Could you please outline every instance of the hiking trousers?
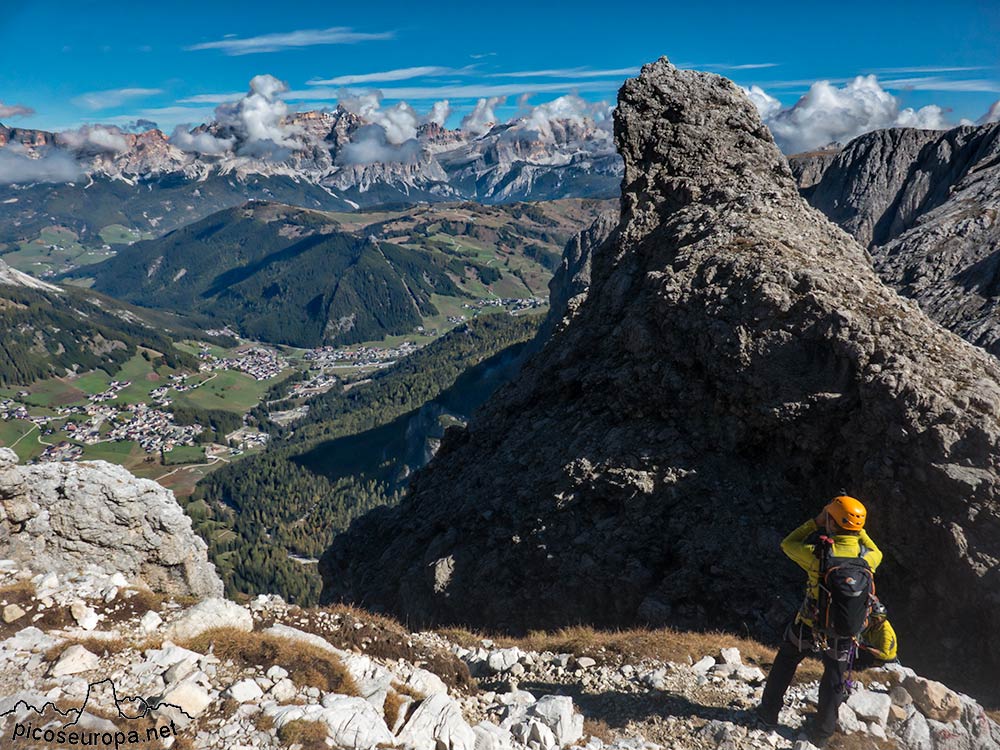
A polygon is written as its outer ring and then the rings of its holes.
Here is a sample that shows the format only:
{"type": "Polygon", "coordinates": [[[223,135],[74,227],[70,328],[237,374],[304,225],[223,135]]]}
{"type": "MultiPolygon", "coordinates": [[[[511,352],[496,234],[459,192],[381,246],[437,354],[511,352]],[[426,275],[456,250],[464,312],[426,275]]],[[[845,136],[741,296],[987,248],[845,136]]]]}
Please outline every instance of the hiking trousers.
{"type": "Polygon", "coordinates": [[[819,688],[819,698],[817,714],[811,733],[814,737],[824,738],[832,735],[836,730],[839,708],[844,699],[846,691],[845,679],[849,668],[852,641],[848,639],[835,639],[828,648],[818,652],[813,642],[813,634],[810,627],[801,623],[792,623],[786,628],[784,640],[779,649],[773,665],[768,675],[758,713],[773,723],[777,723],[778,714],[783,705],[785,694],[801,661],[810,654],[821,656],[824,669],[819,688]]]}

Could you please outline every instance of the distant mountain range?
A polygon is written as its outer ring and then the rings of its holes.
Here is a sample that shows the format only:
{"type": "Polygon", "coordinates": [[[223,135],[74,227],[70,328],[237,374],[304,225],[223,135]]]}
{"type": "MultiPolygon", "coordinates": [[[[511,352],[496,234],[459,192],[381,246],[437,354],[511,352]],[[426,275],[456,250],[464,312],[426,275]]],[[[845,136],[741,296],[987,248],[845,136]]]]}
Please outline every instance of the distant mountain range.
{"type": "Polygon", "coordinates": [[[339,107],[331,112],[306,112],[289,116],[280,126],[295,136],[294,147],[278,147],[274,142],[239,140],[245,136],[216,121],[173,139],[156,129],[134,134],[109,127],[93,126],[79,132],[57,133],[0,126],[0,158],[7,150],[7,165],[0,176],[0,243],[31,237],[44,225],[61,224],[86,233],[114,223],[158,234],[251,199],[272,200],[323,210],[346,210],[382,204],[469,200],[490,204],[575,197],[617,197],[623,168],[605,124],[583,116],[545,122],[543,127],[517,122],[494,125],[483,133],[446,129],[434,123],[421,124],[413,137],[400,144],[386,143],[384,130],[362,116],[339,107]]]}

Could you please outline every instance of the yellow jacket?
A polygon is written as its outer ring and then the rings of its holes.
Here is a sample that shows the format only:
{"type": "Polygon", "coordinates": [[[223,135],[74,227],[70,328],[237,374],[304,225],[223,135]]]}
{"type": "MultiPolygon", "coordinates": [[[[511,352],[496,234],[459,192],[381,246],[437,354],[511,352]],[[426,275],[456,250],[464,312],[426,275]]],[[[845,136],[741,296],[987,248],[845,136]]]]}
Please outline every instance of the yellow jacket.
{"type": "MultiPolygon", "coordinates": [[[[807,599],[815,601],[819,595],[820,560],[815,553],[816,545],[807,542],[808,538],[819,529],[814,520],[810,519],[787,536],[781,543],[782,550],[788,557],[806,571],[808,576],[807,589],[807,599]]],[[[833,535],[833,555],[839,557],[856,557],[861,550],[859,545],[863,544],[867,551],[864,556],[873,572],[882,561],[883,554],[863,529],[858,535],[848,534],[833,535]]],[[[796,620],[812,626],[811,616],[803,608],[796,620]]]]}
{"type": "Polygon", "coordinates": [[[891,661],[897,657],[897,641],[895,632],[886,618],[880,622],[876,622],[863,632],[861,638],[861,646],[873,654],[875,658],[881,661],[891,661]]]}

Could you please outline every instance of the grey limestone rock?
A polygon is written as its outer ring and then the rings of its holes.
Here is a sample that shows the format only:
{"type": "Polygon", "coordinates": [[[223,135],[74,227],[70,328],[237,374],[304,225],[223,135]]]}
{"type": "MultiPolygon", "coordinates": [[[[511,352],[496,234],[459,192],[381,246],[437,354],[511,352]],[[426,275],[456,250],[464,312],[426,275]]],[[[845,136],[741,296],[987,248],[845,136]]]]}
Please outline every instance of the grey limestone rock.
{"type": "Polygon", "coordinates": [[[129,580],[168,594],[202,596],[221,595],[223,586],[212,564],[208,561],[206,544],[192,530],[191,523],[170,491],[151,481],[134,477],[126,469],[101,461],[82,463],[49,463],[18,467],[16,454],[0,447],[0,558],[12,558],[35,572],[72,572],[94,564],[110,573],[119,572],[129,580]]]}

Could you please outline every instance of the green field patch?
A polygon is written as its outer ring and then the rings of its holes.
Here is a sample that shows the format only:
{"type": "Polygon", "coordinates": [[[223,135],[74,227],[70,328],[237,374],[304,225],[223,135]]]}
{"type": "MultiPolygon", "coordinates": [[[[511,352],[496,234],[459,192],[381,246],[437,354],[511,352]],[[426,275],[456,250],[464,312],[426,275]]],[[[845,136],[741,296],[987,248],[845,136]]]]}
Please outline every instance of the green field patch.
{"type": "Polygon", "coordinates": [[[226,370],[213,373],[214,377],[209,377],[204,384],[192,390],[174,395],[174,402],[177,406],[201,409],[218,409],[241,413],[245,413],[255,406],[270,386],[291,374],[291,370],[287,370],[278,377],[263,381],[259,381],[240,372],[226,370]]]}
{"type": "Polygon", "coordinates": [[[36,406],[53,407],[71,405],[86,402],[86,393],[75,386],[72,380],[65,378],[51,378],[37,382],[28,388],[28,396],[21,399],[23,403],[36,406]]]}
{"type": "Polygon", "coordinates": [[[148,454],[134,441],[116,441],[114,442],[106,442],[83,446],[83,454],[80,460],[103,460],[130,468],[134,465],[142,462],[148,454]]]}
{"type": "Polygon", "coordinates": [[[176,446],[170,451],[163,452],[163,462],[165,466],[173,466],[187,464],[203,463],[205,460],[205,451],[203,446],[196,445],[192,446],[176,446]]]}
{"type": "Polygon", "coordinates": [[[98,234],[105,243],[110,244],[127,244],[141,239],[142,235],[136,231],[119,224],[112,224],[101,229],[98,234]]]}
{"type": "Polygon", "coordinates": [[[0,447],[13,447],[21,460],[25,460],[26,454],[30,452],[31,447],[37,445],[37,440],[34,434],[28,436],[28,433],[33,432],[35,427],[33,423],[21,420],[0,421],[0,447]]]}

